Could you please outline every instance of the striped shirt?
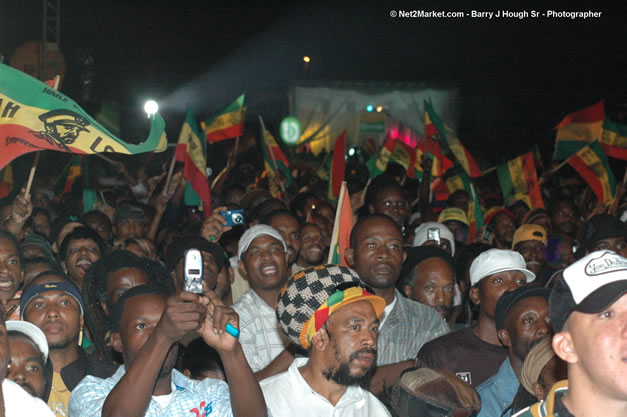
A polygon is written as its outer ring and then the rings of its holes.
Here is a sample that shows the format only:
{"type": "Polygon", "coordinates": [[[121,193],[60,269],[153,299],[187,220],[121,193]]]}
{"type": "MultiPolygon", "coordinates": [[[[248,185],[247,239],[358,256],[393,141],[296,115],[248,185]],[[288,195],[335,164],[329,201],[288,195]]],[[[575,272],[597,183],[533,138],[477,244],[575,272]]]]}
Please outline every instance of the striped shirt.
{"type": "Polygon", "coordinates": [[[240,335],[239,340],[249,365],[254,373],[262,370],[276,358],[289,344],[289,340],[280,328],[275,310],[269,306],[255,291],[251,289],[242,295],[238,302],[233,305],[233,309],[238,313],[240,324],[240,335]]]}
{"type": "Polygon", "coordinates": [[[439,313],[433,308],[406,298],[396,289],[396,302],[392,310],[386,316],[378,334],[377,348],[377,365],[380,366],[415,359],[422,345],[433,339],[448,333],[450,329],[439,313]]]}

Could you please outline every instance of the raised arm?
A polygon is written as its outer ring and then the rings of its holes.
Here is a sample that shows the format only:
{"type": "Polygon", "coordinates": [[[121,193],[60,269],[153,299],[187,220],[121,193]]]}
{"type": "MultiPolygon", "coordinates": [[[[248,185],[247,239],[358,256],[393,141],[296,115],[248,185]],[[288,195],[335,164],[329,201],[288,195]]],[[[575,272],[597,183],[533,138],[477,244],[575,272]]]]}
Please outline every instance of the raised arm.
{"type": "MultiPolygon", "coordinates": [[[[160,370],[173,344],[177,342],[187,333],[198,329],[204,318],[205,309],[203,305],[199,303],[200,297],[196,294],[185,292],[180,292],[168,298],[165,309],[160,319],[133,360],[131,364],[126,366],[126,372],[107,397],[102,408],[102,417],[143,417],[148,409],[152,396],[162,394],[156,392],[160,370]]],[[[115,348],[119,351],[122,342],[119,333],[114,333],[111,338],[115,348]]],[[[149,332],[150,322],[139,323],[131,322],[130,326],[142,325],[147,327],[149,332]]],[[[166,389],[170,387],[170,379],[168,379],[166,389]]]]}
{"type": "Polygon", "coordinates": [[[199,332],[208,345],[214,347],[220,356],[224,367],[229,386],[232,410],[234,417],[267,417],[267,409],[261,388],[254,374],[247,361],[242,348],[237,338],[226,332],[227,323],[239,330],[239,317],[233,309],[224,305],[214,292],[210,290],[205,290],[205,300],[207,308],[206,318],[199,332]]]}

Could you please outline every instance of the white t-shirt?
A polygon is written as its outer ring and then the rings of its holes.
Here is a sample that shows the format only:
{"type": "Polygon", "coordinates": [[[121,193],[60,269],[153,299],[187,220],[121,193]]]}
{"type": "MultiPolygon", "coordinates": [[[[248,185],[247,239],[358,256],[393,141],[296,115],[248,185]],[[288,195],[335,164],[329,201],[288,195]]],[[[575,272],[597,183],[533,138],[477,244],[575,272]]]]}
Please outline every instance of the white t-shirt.
{"type": "Polygon", "coordinates": [[[50,409],[45,402],[38,398],[32,396],[17,384],[6,377],[2,383],[2,390],[5,406],[5,417],[21,417],[25,416],[42,417],[55,417],[50,409]]]}
{"type": "Polygon", "coordinates": [[[393,309],[397,302],[397,300],[396,295],[395,297],[392,303],[391,303],[385,307],[383,312],[381,315],[380,319],[379,328],[382,328],[386,320],[390,313],[393,309]]]}
{"type": "Polygon", "coordinates": [[[384,405],[372,394],[363,388],[351,386],[346,391],[334,407],[327,399],[313,390],[302,376],[298,368],[306,364],[308,360],[307,358],[296,358],[286,372],[268,378],[260,382],[267,406],[273,417],[364,417],[368,416],[385,417],[390,415],[384,405]]]}

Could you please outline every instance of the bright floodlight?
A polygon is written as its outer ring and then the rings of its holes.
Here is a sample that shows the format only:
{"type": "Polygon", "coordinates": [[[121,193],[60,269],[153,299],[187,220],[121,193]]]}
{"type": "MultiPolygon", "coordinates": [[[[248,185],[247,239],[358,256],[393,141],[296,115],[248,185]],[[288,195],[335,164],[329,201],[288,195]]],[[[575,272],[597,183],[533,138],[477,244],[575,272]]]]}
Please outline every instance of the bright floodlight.
{"type": "Polygon", "coordinates": [[[157,113],[158,109],[158,105],[156,101],[152,100],[147,100],[144,105],[144,109],[148,116],[149,117],[157,113]]]}
{"type": "Polygon", "coordinates": [[[309,63],[311,59],[310,58],[309,56],[305,56],[304,55],[303,60],[305,63],[309,63]]]}

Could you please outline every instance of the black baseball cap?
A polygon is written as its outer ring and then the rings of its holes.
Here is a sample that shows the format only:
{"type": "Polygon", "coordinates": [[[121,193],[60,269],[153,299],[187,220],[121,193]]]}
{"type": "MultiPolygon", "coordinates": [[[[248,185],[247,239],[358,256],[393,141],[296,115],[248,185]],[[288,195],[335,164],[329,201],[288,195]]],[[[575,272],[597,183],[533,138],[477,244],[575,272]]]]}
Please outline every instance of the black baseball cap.
{"type": "Polygon", "coordinates": [[[505,325],[505,321],[508,313],[517,303],[524,299],[532,297],[543,297],[548,301],[551,293],[551,289],[542,287],[537,287],[523,286],[504,293],[499,299],[496,305],[495,320],[497,330],[503,329],[505,325]]]}

